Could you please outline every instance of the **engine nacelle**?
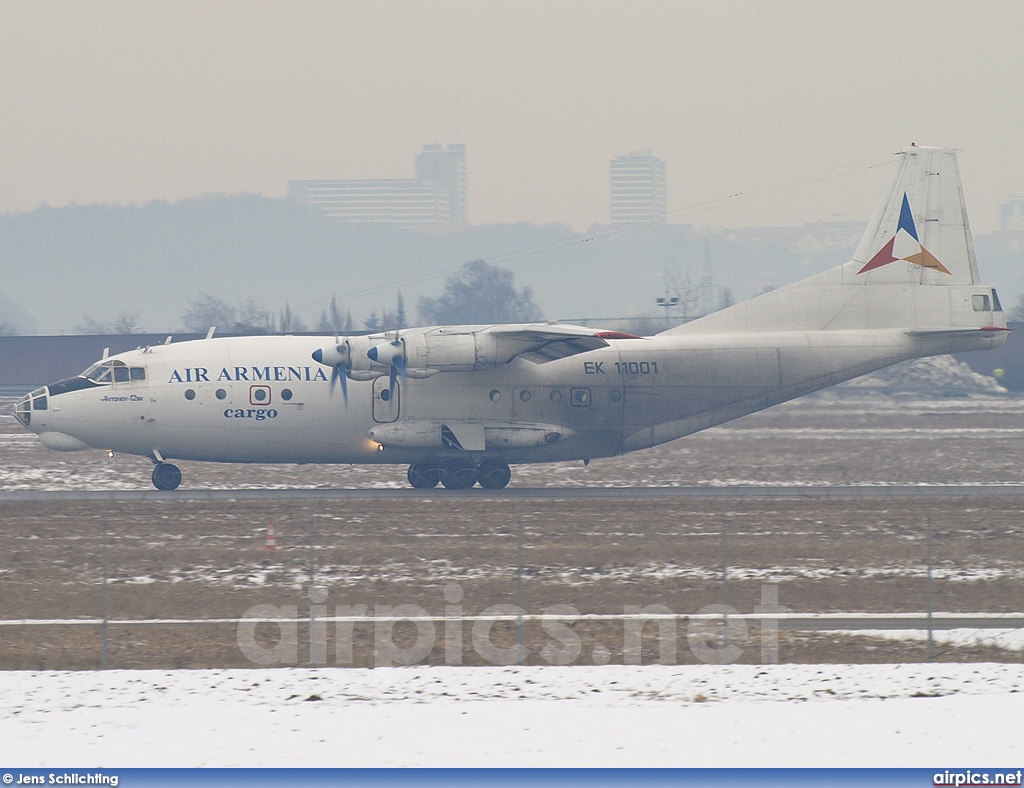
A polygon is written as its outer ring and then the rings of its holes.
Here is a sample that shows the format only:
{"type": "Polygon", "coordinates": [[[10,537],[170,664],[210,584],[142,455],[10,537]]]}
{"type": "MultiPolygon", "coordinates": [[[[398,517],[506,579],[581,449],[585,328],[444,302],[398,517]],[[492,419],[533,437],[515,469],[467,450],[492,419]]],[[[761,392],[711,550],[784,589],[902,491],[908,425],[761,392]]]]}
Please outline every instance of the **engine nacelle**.
{"type": "Polygon", "coordinates": [[[493,334],[462,328],[407,329],[398,334],[393,332],[368,336],[347,337],[334,344],[323,347],[313,353],[313,359],[322,364],[333,367],[342,364],[348,377],[354,380],[368,380],[381,374],[386,374],[399,356],[403,359],[405,373],[412,378],[425,378],[437,372],[465,372],[491,369],[504,363],[508,359],[499,358],[497,342],[493,334]]]}
{"type": "Polygon", "coordinates": [[[506,361],[497,357],[497,341],[492,333],[481,331],[474,331],[464,328],[436,328],[422,331],[404,333],[406,356],[406,370],[414,369],[451,372],[462,372],[486,370],[498,366],[506,361]]]}

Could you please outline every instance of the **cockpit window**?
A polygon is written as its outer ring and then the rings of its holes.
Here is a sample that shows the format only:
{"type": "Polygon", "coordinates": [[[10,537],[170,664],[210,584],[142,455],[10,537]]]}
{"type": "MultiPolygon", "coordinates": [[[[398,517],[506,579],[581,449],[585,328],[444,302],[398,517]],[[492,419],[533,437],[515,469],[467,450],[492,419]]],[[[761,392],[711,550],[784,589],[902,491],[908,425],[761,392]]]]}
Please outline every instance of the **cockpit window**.
{"type": "Polygon", "coordinates": [[[47,408],[47,393],[46,388],[40,388],[31,392],[32,409],[37,411],[46,410],[47,408]]]}
{"type": "Polygon", "coordinates": [[[144,367],[127,367],[123,361],[114,359],[94,364],[82,373],[82,377],[99,384],[121,383],[146,380],[146,372],[144,367]]]}
{"type": "Polygon", "coordinates": [[[105,382],[111,382],[111,368],[104,364],[95,364],[86,371],[83,376],[90,380],[98,383],[105,382]]]}

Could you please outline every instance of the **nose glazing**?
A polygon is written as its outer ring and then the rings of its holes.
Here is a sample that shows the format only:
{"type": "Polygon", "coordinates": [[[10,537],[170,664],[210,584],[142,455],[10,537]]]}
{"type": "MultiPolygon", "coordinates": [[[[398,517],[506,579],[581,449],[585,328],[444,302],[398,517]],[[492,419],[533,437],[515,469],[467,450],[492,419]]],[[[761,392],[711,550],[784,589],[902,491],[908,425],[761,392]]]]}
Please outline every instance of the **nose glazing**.
{"type": "Polygon", "coordinates": [[[19,422],[23,424],[26,428],[30,426],[31,420],[31,399],[30,395],[26,395],[17,401],[15,408],[15,416],[19,422]]]}

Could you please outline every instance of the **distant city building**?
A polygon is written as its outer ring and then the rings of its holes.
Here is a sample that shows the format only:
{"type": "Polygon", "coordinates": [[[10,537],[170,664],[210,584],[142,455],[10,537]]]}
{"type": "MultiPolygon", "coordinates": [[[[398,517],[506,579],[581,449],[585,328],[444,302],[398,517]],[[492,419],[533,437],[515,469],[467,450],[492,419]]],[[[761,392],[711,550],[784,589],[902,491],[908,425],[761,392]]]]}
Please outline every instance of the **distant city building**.
{"type": "Polygon", "coordinates": [[[426,145],[416,159],[416,177],[412,179],[308,180],[289,181],[289,197],[319,208],[330,218],[346,222],[391,223],[407,227],[430,225],[454,225],[467,223],[467,173],[464,144],[452,144],[445,147],[438,145],[426,145]]]}
{"type": "Polygon", "coordinates": [[[1024,197],[1011,197],[1008,201],[1004,202],[1001,207],[1002,219],[1002,231],[1024,231],[1024,197]]]}
{"type": "Polygon", "coordinates": [[[464,144],[452,144],[445,147],[438,145],[426,145],[416,159],[416,180],[421,183],[434,183],[449,196],[451,223],[459,224],[468,222],[467,201],[467,168],[464,144]]]}
{"type": "Polygon", "coordinates": [[[610,174],[610,219],[612,223],[647,222],[666,222],[666,164],[647,149],[614,158],[611,163],[610,174]]]}

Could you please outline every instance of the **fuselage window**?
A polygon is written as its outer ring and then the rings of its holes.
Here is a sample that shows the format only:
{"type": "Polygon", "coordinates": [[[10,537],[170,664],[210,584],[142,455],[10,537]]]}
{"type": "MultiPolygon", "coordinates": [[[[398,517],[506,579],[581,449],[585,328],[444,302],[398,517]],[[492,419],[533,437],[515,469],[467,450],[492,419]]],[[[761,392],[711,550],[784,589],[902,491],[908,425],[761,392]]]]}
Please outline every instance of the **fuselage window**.
{"type": "Polygon", "coordinates": [[[589,388],[573,388],[571,391],[571,404],[575,407],[588,407],[591,403],[591,393],[589,388]]]}
{"type": "Polygon", "coordinates": [[[972,295],[973,309],[975,311],[990,311],[990,299],[988,295],[980,294],[972,295]]]}

